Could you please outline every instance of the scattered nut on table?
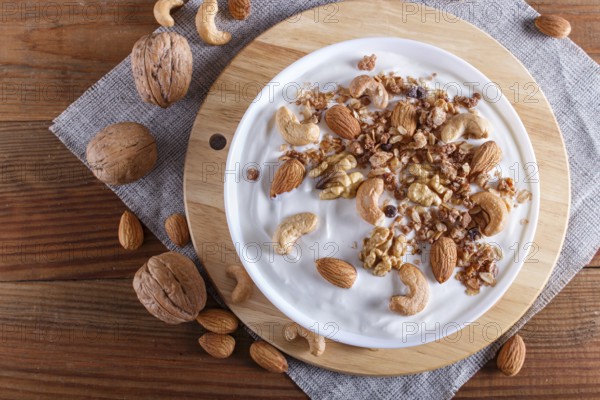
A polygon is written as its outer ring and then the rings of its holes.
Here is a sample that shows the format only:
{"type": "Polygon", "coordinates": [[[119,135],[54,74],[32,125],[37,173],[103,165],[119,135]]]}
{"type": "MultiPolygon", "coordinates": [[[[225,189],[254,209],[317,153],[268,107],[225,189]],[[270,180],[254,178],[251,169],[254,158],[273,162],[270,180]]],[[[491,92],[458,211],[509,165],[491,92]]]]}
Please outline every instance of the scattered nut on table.
{"type": "Polygon", "coordinates": [[[231,302],[234,304],[238,304],[242,303],[250,298],[253,292],[254,284],[252,280],[243,266],[239,265],[231,265],[227,267],[226,272],[227,276],[231,278],[236,280],[236,285],[232,292],[231,297],[231,302]]]}
{"type": "Polygon", "coordinates": [[[243,20],[247,19],[250,15],[251,11],[251,0],[228,0],[228,6],[230,14],[237,20],[243,20]]]}
{"type": "Polygon", "coordinates": [[[318,357],[324,353],[326,346],[325,338],[322,336],[301,326],[296,323],[292,323],[284,328],[284,336],[287,341],[292,341],[299,337],[306,339],[308,344],[310,353],[315,356],[318,357]]]}
{"type": "Polygon", "coordinates": [[[118,232],[118,238],[122,247],[127,250],[136,250],[142,246],[144,238],[143,228],[138,218],[131,211],[125,210],[121,217],[118,232]]]}
{"type": "Polygon", "coordinates": [[[221,359],[230,357],[233,352],[235,348],[235,339],[231,336],[226,334],[222,334],[210,332],[207,332],[199,338],[198,342],[203,349],[210,355],[215,358],[221,359]]]}
{"type": "Polygon", "coordinates": [[[273,346],[266,342],[261,340],[251,343],[250,350],[250,356],[257,364],[267,371],[275,373],[283,373],[288,371],[288,364],[284,355],[273,346]]]}
{"type": "Polygon", "coordinates": [[[189,44],[184,37],[174,32],[164,32],[146,35],[139,39],[134,45],[131,57],[131,65],[137,91],[144,102],[157,105],[163,108],[168,107],[185,96],[191,83],[193,58],[189,44]]]}
{"type": "Polygon", "coordinates": [[[535,25],[539,31],[546,35],[554,38],[561,39],[568,37],[571,32],[571,25],[569,21],[559,16],[551,15],[541,15],[535,19],[535,25]]]}
{"type": "Polygon", "coordinates": [[[202,327],[211,332],[221,334],[230,334],[236,331],[238,327],[238,319],[234,314],[227,310],[216,308],[211,309],[206,309],[200,312],[196,319],[196,320],[202,327]]]}
{"type": "Polygon", "coordinates": [[[153,11],[156,21],[161,25],[165,27],[171,27],[175,25],[175,21],[171,15],[172,10],[176,8],[180,7],[184,5],[184,0],[159,0],[155,3],[153,11]]]}
{"type": "Polygon", "coordinates": [[[497,358],[497,366],[502,372],[504,374],[508,376],[514,376],[519,373],[524,363],[526,355],[526,347],[521,335],[516,334],[505,343],[499,352],[497,358]]]}
{"type": "Polygon", "coordinates": [[[212,45],[226,45],[232,38],[231,33],[219,30],[215,23],[215,19],[219,9],[217,0],[204,0],[199,9],[195,19],[196,27],[200,38],[206,43],[212,45]]]}
{"type": "Polygon", "coordinates": [[[168,236],[173,243],[179,247],[184,247],[189,243],[190,239],[190,234],[188,226],[187,221],[184,215],[176,213],[168,217],[165,221],[165,230],[168,236]]]}
{"type": "Polygon", "coordinates": [[[205,284],[193,261],[178,253],[168,252],[150,258],[136,273],[133,280],[133,287],[140,301],[152,315],[168,324],[177,324],[194,320],[206,304],[206,291],[205,284]]]}
{"type": "Polygon", "coordinates": [[[86,150],[86,159],[94,175],[103,182],[110,185],[122,185],[134,182],[143,177],[152,170],[158,157],[156,144],[155,140],[147,128],[140,124],[132,122],[123,122],[110,125],[98,132],[88,144],[86,150]]]}

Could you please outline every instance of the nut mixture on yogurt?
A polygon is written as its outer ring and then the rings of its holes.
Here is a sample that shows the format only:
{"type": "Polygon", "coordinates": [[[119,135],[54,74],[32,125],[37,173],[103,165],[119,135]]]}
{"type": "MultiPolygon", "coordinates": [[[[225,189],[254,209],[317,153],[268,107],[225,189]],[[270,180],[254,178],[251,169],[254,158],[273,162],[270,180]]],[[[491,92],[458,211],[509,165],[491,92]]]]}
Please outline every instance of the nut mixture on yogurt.
{"type": "MultiPolygon", "coordinates": [[[[504,153],[493,137],[495,127],[477,111],[478,102],[483,101],[481,94],[451,97],[446,91],[432,88],[431,82],[437,74],[422,78],[406,77],[394,72],[363,73],[374,70],[377,57],[372,55],[363,57],[356,65],[360,71],[347,87],[339,85],[334,90],[325,92],[308,85],[300,91],[295,104],[297,112],[290,111],[293,105],[281,107],[277,113],[277,127],[288,144],[282,147],[280,161],[284,164],[294,159],[304,166],[304,170],[288,177],[295,181],[284,186],[296,188],[307,177],[314,182],[314,189],[321,200],[355,199],[357,215],[375,227],[365,231],[365,239],[357,251],[363,267],[378,276],[384,276],[394,269],[400,271],[407,263],[402,259],[408,254],[419,254],[431,245],[436,255],[431,257],[432,269],[439,283],[453,276],[465,286],[467,295],[476,295],[485,286],[495,286],[498,270],[497,262],[502,258],[502,250],[486,242],[486,238],[503,231],[512,208],[532,199],[531,192],[518,190],[510,177],[502,177],[497,167],[504,153]],[[328,129],[323,133],[319,127],[323,120],[328,129]]],[[[419,269],[410,264],[400,278],[413,279],[419,269]]],[[[393,309],[406,300],[416,301],[414,294],[405,296],[395,296],[393,309]]]]}

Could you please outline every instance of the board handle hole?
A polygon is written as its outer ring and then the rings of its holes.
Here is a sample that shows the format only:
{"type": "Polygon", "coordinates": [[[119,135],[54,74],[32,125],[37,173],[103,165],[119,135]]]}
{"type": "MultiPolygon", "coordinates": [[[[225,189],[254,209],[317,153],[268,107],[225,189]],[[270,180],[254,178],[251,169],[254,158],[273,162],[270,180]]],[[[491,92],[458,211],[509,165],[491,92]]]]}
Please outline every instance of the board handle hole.
{"type": "Polygon", "coordinates": [[[214,150],[221,150],[226,147],[227,141],[227,140],[224,135],[220,134],[221,133],[217,133],[215,134],[214,134],[210,137],[209,142],[210,147],[214,150]]]}

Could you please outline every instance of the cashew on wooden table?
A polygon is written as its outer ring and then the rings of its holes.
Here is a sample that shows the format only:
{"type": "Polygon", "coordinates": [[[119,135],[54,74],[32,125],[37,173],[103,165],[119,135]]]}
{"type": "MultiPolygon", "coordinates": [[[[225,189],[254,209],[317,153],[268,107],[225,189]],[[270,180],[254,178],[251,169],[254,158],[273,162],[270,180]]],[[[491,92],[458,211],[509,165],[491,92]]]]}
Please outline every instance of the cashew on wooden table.
{"type": "Polygon", "coordinates": [[[161,26],[167,27],[171,27],[175,25],[175,21],[171,15],[171,11],[176,8],[183,6],[184,2],[183,0],[158,0],[155,4],[153,12],[156,20],[161,26]]]}
{"type": "Polygon", "coordinates": [[[285,327],[284,332],[284,336],[287,341],[292,341],[299,337],[305,338],[308,343],[310,353],[316,357],[320,356],[324,353],[326,345],[325,338],[301,326],[296,323],[293,323],[285,327]]]}
{"type": "Polygon", "coordinates": [[[234,289],[231,294],[231,302],[234,304],[238,304],[243,302],[250,298],[252,294],[254,286],[253,282],[243,266],[239,265],[231,265],[227,267],[226,272],[227,276],[231,278],[236,280],[236,285],[234,289]]]}

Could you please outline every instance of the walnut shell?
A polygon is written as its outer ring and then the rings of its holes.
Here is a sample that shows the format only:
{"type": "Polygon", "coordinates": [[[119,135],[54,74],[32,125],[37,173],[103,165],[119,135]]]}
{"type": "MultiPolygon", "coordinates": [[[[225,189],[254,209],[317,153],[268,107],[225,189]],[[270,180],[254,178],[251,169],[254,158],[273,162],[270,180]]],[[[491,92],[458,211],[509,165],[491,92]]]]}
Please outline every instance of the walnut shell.
{"type": "Polygon", "coordinates": [[[184,37],[174,32],[164,32],[156,34],[150,34],[142,37],[135,43],[131,57],[132,70],[137,90],[143,101],[166,108],[186,95],[192,78],[192,68],[193,58],[189,44],[184,37]]]}
{"type": "Polygon", "coordinates": [[[140,301],[152,315],[168,324],[177,324],[194,320],[205,306],[207,298],[205,284],[194,263],[188,258],[180,254],[172,252],[168,252],[151,258],[136,272],[133,282],[133,286],[140,301]]]}
{"type": "Polygon", "coordinates": [[[100,180],[107,184],[114,185],[121,185],[133,182],[141,178],[153,169],[157,159],[157,149],[155,140],[147,128],[140,124],[132,122],[122,122],[107,126],[96,134],[92,140],[88,143],[86,151],[86,159],[94,175],[100,180]]]}

